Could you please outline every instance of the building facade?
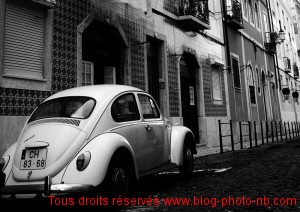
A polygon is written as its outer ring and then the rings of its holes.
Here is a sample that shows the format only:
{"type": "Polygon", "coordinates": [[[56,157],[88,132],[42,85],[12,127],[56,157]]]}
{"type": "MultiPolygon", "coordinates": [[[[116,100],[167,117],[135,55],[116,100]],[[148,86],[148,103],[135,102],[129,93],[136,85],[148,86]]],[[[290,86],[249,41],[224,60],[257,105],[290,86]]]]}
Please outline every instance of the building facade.
{"type": "Polygon", "coordinates": [[[276,66],[278,71],[279,79],[278,83],[279,85],[279,93],[278,93],[282,117],[282,121],[299,121],[299,110],[300,112],[299,102],[298,98],[293,98],[299,96],[298,92],[300,89],[299,84],[299,57],[297,53],[297,41],[299,38],[296,33],[298,30],[298,21],[299,21],[295,3],[298,1],[274,0],[275,1],[270,1],[273,24],[275,32],[282,31],[284,32],[284,39],[281,40],[277,48],[276,66]]]}
{"type": "Polygon", "coordinates": [[[0,140],[0,150],[1,154],[13,143],[17,140],[23,125],[32,111],[46,98],[52,94],[69,88],[94,84],[120,84],[131,85],[142,89],[152,94],[160,106],[163,114],[175,124],[187,125],[194,133],[198,143],[209,146],[218,145],[218,119],[229,120],[229,107],[227,83],[227,76],[224,72],[225,60],[224,36],[222,25],[221,1],[183,0],[144,1],[122,0],[80,0],[76,1],[68,0],[0,0],[0,140]]]}
{"type": "Polygon", "coordinates": [[[226,5],[227,9],[227,14],[233,12],[234,15],[227,15],[226,23],[228,42],[227,49],[227,60],[229,65],[227,69],[229,96],[231,117],[233,121],[253,121],[280,120],[280,115],[279,102],[277,96],[277,92],[278,84],[276,83],[278,77],[275,70],[275,64],[274,59],[276,44],[271,41],[271,26],[268,9],[269,8],[268,1],[246,0],[239,1],[237,0],[228,0],[226,5]]]}

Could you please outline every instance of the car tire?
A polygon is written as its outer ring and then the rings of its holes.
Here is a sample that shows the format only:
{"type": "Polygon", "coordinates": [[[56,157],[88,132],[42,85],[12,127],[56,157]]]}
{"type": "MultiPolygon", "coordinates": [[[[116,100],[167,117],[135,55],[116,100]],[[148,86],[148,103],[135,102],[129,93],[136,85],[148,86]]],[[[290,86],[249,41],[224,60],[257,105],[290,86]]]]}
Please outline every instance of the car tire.
{"type": "Polygon", "coordinates": [[[125,197],[127,194],[129,188],[130,178],[129,168],[121,159],[113,158],[111,162],[110,163],[107,173],[105,181],[105,192],[108,197],[125,197]]]}
{"type": "Polygon", "coordinates": [[[179,170],[180,174],[184,177],[191,177],[193,173],[194,165],[194,159],[191,147],[185,144],[183,150],[183,163],[180,167],[179,165],[179,170]]]}

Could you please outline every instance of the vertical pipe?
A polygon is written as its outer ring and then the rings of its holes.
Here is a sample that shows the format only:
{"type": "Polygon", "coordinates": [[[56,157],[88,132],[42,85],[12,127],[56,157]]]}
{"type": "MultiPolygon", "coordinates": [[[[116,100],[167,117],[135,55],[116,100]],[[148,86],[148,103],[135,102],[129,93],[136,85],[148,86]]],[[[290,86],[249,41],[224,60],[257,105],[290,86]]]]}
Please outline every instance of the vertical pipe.
{"type": "Polygon", "coordinates": [[[221,122],[222,121],[218,120],[219,129],[219,133],[220,147],[220,153],[223,154],[223,145],[222,142],[223,144],[222,139],[221,124],[221,122]]]}
{"type": "Polygon", "coordinates": [[[232,151],[234,151],[234,144],[233,133],[232,124],[232,120],[230,120],[230,127],[231,139],[232,151]]]}

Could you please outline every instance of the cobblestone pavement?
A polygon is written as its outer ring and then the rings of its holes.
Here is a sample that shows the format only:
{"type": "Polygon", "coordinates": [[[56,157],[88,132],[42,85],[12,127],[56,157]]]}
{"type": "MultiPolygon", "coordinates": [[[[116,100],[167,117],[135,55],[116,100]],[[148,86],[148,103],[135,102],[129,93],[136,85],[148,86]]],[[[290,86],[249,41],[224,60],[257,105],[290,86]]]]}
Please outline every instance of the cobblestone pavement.
{"type": "MultiPolygon", "coordinates": [[[[133,188],[127,201],[121,199],[120,204],[131,205],[136,206],[125,206],[114,210],[122,212],[147,211],[300,211],[300,138],[294,138],[289,140],[261,145],[257,148],[247,149],[221,154],[211,154],[197,157],[195,160],[195,171],[193,177],[189,179],[185,179],[179,176],[175,169],[171,171],[145,178],[133,188]],[[183,205],[183,202],[172,203],[166,207],[165,202],[171,198],[185,198],[187,205],[183,205]],[[277,207],[275,203],[283,205],[277,207]]],[[[87,209],[95,211],[101,211],[109,208],[95,206],[90,208],[80,207],[67,208],[52,206],[49,210],[54,211],[60,210],[65,211],[86,211],[87,209]]],[[[27,207],[33,207],[32,204],[27,207]]]]}

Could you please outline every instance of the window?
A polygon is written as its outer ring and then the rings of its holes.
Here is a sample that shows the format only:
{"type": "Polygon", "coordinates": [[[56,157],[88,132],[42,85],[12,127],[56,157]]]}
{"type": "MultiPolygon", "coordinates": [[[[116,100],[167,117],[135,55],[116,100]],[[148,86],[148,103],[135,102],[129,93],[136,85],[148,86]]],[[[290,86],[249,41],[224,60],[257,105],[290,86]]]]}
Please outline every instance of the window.
{"type": "Polygon", "coordinates": [[[189,93],[190,105],[195,105],[195,94],[194,87],[193,86],[189,86],[189,93]]]}
{"type": "Polygon", "coordinates": [[[247,19],[247,15],[248,11],[247,6],[247,0],[242,0],[243,11],[243,15],[245,19],[247,19]]]}
{"type": "Polygon", "coordinates": [[[104,69],[104,84],[116,84],[116,79],[115,74],[116,70],[115,72],[116,68],[113,66],[106,66],[104,69]]]}
{"type": "Polygon", "coordinates": [[[259,76],[259,71],[257,67],[256,66],[256,71],[257,85],[258,94],[260,95],[261,93],[261,89],[260,76],[259,78],[260,74],[259,76]]]}
{"type": "Polygon", "coordinates": [[[233,57],[232,58],[232,67],[234,82],[234,87],[238,88],[242,87],[240,85],[240,77],[239,62],[237,58],[233,57]]]}
{"type": "Polygon", "coordinates": [[[269,32],[268,26],[268,22],[267,15],[266,13],[263,13],[263,17],[264,23],[265,32],[269,32]]]}
{"type": "Polygon", "coordinates": [[[251,0],[248,0],[249,15],[250,22],[254,24],[254,15],[253,12],[254,14],[252,2],[251,0]]]}
{"type": "Polygon", "coordinates": [[[116,99],[112,105],[111,110],[111,114],[114,121],[118,122],[122,122],[138,120],[140,119],[140,117],[137,105],[135,98],[133,94],[126,94],[116,99]]]}
{"type": "Polygon", "coordinates": [[[255,3],[255,9],[254,7],[255,11],[255,16],[256,26],[259,30],[260,28],[260,21],[258,9],[257,3],[255,3]]]}
{"type": "Polygon", "coordinates": [[[212,86],[213,90],[212,97],[213,95],[213,100],[222,100],[221,85],[221,76],[220,71],[216,69],[212,69],[212,86]]]}
{"type": "Polygon", "coordinates": [[[143,116],[144,119],[148,119],[159,118],[160,116],[160,114],[156,105],[155,106],[155,102],[149,97],[150,96],[144,95],[139,94],[138,96],[140,103],[143,116]]]}
{"type": "Polygon", "coordinates": [[[84,86],[89,85],[93,85],[94,68],[94,66],[92,62],[84,61],[82,61],[82,85],[84,86]]]}
{"type": "Polygon", "coordinates": [[[47,11],[45,7],[37,3],[30,1],[25,1],[21,0],[19,1],[6,1],[5,18],[4,52],[3,65],[3,70],[4,76],[8,76],[22,78],[27,78],[41,80],[45,78],[44,73],[44,59],[45,39],[46,19],[47,11]]]}
{"type": "Polygon", "coordinates": [[[256,104],[255,86],[254,74],[251,66],[249,66],[248,69],[248,76],[249,88],[250,98],[251,104],[256,104]]]}

